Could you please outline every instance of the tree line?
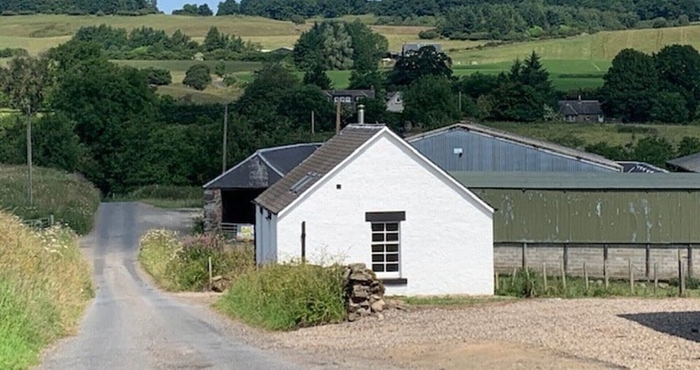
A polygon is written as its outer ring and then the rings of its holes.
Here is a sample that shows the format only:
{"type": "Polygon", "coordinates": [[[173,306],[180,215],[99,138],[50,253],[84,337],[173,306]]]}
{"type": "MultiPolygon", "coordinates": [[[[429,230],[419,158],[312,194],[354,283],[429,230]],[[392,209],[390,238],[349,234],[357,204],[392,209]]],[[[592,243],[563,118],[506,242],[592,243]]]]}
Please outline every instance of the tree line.
{"type": "Polygon", "coordinates": [[[49,14],[69,14],[73,15],[94,14],[144,15],[157,12],[157,0],[4,0],[0,2],[0,11],[3,15],[26,14],[38,13],[49,14]]]}
{"type": "Polygon", "coordinates": [[[177,29],[171,36],[162,30],[158,30],[148,27],[134,28],[129,32],[125,29],[102,24],[98,26],[83,26],[77,31],[71,40],[97,43],[101,45],[109,59],[118,60],[132,59],[143,60],[193,60],[198,53],[202,53],[201,58],[207,60],[237,60],[260,61],[277,57],[273,54],[262,53],[260,45],[244,40],[239,36],[229,35],[219,31],[217,27],[210,28],[202,44],[195,41],[189,36],[177,29]]]}

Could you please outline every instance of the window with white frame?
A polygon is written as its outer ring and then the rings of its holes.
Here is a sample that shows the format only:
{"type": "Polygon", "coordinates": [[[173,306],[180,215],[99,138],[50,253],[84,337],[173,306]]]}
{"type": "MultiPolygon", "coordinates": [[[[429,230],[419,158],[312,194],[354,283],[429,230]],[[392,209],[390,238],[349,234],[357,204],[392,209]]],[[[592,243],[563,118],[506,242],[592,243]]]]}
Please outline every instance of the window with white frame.
{"type": "Polygon", "coordinates": [[[401,262],[401,231],[400,222],[405,220],[405,212],[375,212],[366,214],[366,221],[371,222],[371,269],[376,273],[378,277],[399,277],[401,272],[400,264],[401,262]]]}

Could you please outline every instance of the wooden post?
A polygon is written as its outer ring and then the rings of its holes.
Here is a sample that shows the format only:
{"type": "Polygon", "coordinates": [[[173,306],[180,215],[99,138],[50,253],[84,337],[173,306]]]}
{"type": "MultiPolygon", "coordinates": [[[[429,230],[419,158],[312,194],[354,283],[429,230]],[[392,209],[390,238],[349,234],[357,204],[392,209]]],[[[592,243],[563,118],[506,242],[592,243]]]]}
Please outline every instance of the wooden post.
{"type": "Polygon", "coordinates": [[[589,281],[588,276],[587,267],[585,262],[583,262],[583,269],[585,284],[585,291],[588,292],[589,290],[589,281]]]}
{"type": "Polygon", "coordinates": [[[679,278],[679,297],[683,297],[685,293],[685,277],[683,271],[683,266],[682,259],[680,255],[680,250],[679,252],[678,264],[679,278]]]}
{"type": "Polygon", "coordinates": [[[608,260],[608,245],[604,243],[604,253],[603,270],[605,286],[606,290],[609,288],[609,281],[608,260]]]}
{"type": "Polygon", "coordinates": [[[646,244],[645,253],[645,274],[647,281],[648,283],[650,279],[650,244],[646,244]]]}
{"type": "Polygon", "coordinates": [[[313,110],[311,113],[311,131],[312,135],[315,134],[315,113],[313,110]]]}
{"type": "Polygon", "coordinates": [[[563,246],[563,264],[564,272],[566,273],[568,270],[568,246],[569,245],[565,244],[563,246]]]}
{"type": "Polygon", "coordinates": [[[527,243],[523,243],[522,246],[522,267],[523,269],[527,269],[527,243]]]}
{"type": "Polygon", "coordinates": [[[561,272],[562,284],[564,292],[565,296],[566,294],[567,287],[566,284],[566,273],[565,266],[562,262],[561,267],[561,272]]]}
{"type": "Polygon", "coordinates": [[[633,272],[631,259],[629,260],[628,261],[629,276],[630,284],[630,288],[631,294],[634,294],[634,276],[633,272]]]}
{"type": "Polygon", "coordinates": [[[515,284],[516,276],[517,272],[517,268],[514,268],[513,270],[511,282],[511,286],[514,286],[515,284]]]}
{"type": "Polygon", "coordinates": [[[687,248],[687,268],[686,273],[687,277],[692,277],[693,275],[693,266],[692,249],[692,245],[689,244],[687,248]]]}
{"type": "Polygon", "coordinates": [[[499,277],[498,272],[494,272],[495,289],[497,292],[499,289],[499,277]]]}
{"type": "Polygon", "coordinates": [[[208,259],[208,268],[209,286],[209,291],[211,291],[213,287],[213,276],[212,265],[212,259],[210,256],[208,259]]]}
{"type": "Polygon", "coordinates": [[[28,105],[27,116],[27,126],[26,130],[27,152],[28,178],[28,189],[27,187],[28,195],[28,203],[30,207],[33,206],[33,163],[32,156],[33,152],[32,147],[32,129],[31,114],[31,107],[32,106],[28,105]]]}
{"type": "Polygon", "coordinates": [[[653,273],[654,283],[654,292],[655,294],[658,288],[658,275],[657,277],[658,271],[658,263],[654,263],[654,269],[653,273]]]}
{"type": "Polygon", "coordinates": [[[305,222],[304,220],[301,224],[301,253],[302,263],[306,263],[306,231],[305,222]]]}
{"type": "Polygon", "coordinates": [[[54,216],[52,213],[50,216],[49,214],[49,226],[54,226],[55,221],[54,216]]]}
{"type": "Polygon", "coordinates": [[[226,104],[225,107],[224,123],[223,132],[222,155],[222,173],[226,173],[227,161],[227,146],[228,124],[228,104],[226,104]]]}
{"type": "Polygon", "coordinates": [[[547,273],[546,268],[546,264],[547,263],[543,262],[543,284],[545,292],[545,294],[548,290],[547,273]]]}

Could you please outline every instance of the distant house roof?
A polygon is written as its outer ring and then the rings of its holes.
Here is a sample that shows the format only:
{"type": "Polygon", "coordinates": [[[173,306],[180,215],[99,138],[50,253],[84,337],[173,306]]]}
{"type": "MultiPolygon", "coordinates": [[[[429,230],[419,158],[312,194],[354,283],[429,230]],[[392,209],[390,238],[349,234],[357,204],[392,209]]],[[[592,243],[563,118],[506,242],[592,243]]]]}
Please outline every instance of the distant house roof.
{"type": "Polygon", "coordinates": [[[669,165],[678,169],[689,172],[700,172],[700,153],[696,153],[690,155],[670,160],[666,162],[669,165]]]}
{"type": "Polygon", "coordinates": [[[559,106],[559,113],[566,116],[589,115],[602,115],[603,113],[600,102],[596,100],[582,100],[562,100],[558,102],[559,106]]]}
{"type": "Polygon", "coordinates": [[[437,52],[441,52],[441,44],[437,43],[407,43],[402,45],[402,53],[405,53],[409,51],[417,51],[421,48],[425,46],[433,46],[436,50],[437,52]]]}
{"type": "Polygon", "coordinates": [[[413,142],[428,137],[441,134],[448,131],[455,130],[461,130],[487,136],[540,150],[548,151],[558,155],[586,161],[600,165],[618,171],[622,171],[622,166],[616,162],[599,155],[571,148],[545,141],[522,136],[493,128],[471,123],[466,123],[462,122],[457,124],[438,129],[406,138],[407,142],[413,142]]]}
{"type": "Polygon", "coordinates": [[[485,189],[524,189],[557,190],[561,189],[598,191],[615,189],[626,190],[700,190],[700,174],[690,173],[657,173],[647,174],[643,173],[587,172],[570,173],[556,172],[543,173],[523,172],[449,172],[455,179],[466,187],[474,189],[480,188],[485,189]]]}
{"type": "Polygon", "coordinates": [[[330,171],[347,158],[361,146],[386,126],[375,124],[356,125],[352,124],[347,126],[338,134],[326,142],[310,156],[301,162],[298,166],[256,198],[254,202],[276,214],[283,210],[305,191],[330,171]]]}
{"type": "Polygon", "coordinates": [[[323,92],[327,97],[331,98],[335,96],[351,96],[356,98],[361,97],[375,98],[375,91],[368,89],[359,89],[357,90],[323,90],[323,92]]]}
{"type": "Polygon", "coordinates": [[[668,173],[669,171],[653,165],[644,162],[626,161],[618,161],[619,164],[623,166],[623,172],[628,173],[668,173]]]}
{"type": "Polygon", "coordinates": [[[211,181],[203,186],[206,189],[261,188],[265,188],[275,183],[320,147],[322,143],[303,143],[301,144],[296,144],[262,149],[258,150],[250,156],[211,181]]]}

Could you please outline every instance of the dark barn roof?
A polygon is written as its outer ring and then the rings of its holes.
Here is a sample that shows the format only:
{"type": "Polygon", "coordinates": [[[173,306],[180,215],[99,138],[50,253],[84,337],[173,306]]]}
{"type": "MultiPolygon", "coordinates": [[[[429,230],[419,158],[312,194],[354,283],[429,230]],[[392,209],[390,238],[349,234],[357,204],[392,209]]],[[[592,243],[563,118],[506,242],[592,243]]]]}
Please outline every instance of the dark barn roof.
{"type": "Polygon", "coordinates": [[[670,160],[666,162],[670,166],[685,172],[700,172],[700,153],[696,153],[690,155],[670,160]]]}
{"type": "Polygon", "coordinates": [[[320,143],[304,143],[261,149],[256,152],[221,175],[204,185],[204,189],[266,188],[270,186],[281,179],[285,175],[305,159],[317,150],[321,145],[320,143]]]}
{"type": "Polygon", "coordinates": [[[254,202],[275,214],[279,213],[320,179],[351,155],[360,147],[382,130],[386,126],[378,124],[364,125],[351,124],[347,126],[339,133],[327,141],[317,150],[281,179],[257,197],[254,202]]]}
{"type": "Polygon", "coordinates": [[[618,161],[619,164],[623,166],[623,172],[628,173],[668,173],[668,171],[662,168],[644,162],[626,161],[618,161]]]}
{"type": "Polygon", "coordinates": [[[589,115],[602,115],[603,113],[600,102],[596,100],[563,100],[558,102],[559,106],[559,113],[566,116],[589,115]]]}

